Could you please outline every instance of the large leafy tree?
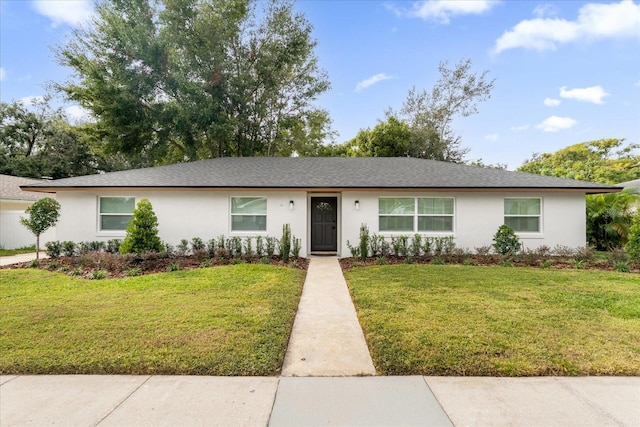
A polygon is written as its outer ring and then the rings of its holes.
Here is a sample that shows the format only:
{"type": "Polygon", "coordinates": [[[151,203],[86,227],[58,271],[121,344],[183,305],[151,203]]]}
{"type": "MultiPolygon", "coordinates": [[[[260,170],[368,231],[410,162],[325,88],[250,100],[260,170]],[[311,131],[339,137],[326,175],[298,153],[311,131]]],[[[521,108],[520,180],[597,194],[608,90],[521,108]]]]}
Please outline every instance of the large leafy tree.
{"type": "Polygon", "coordinates": [[[77,30],[73,39],[59,49],[59,62],[74,69],[77,79],[57,85],[67,96],[92,112],[97,121],[97,138],[105,141],[112,152],[124,153],[130,160],[153,164],[226,156],[287,155],[294,151],[315,153],[328,132],[330,122],[327,114],[313,105],[315,98],[330,87],[326,75],[319,67],[314,52],[316,43],[311,37],[311,26],[303,16],[294,12],[290,0],[270,0],[264,3],[253,0],[115,0],[98,4],[93,25],[77,30]]]}
{"type": "Polygon", "coordinates": [[[49,97],[34,99],[30,104],[20,101],[9,103],[0,103],[0,173],[11,175],[38,178],[47,177],[55,179],[113,170],[118,167],[111,161],[107,161],[96,149],[100,144],[93,145],[88,142],[82,129],[91,127],[91,124],[75,126],[70,125],[62,111],[51,107],[49,97]]]}
{"type": "Polygon", "coordinates": [[[614,184],[640,178],[640,154],[637,154],[638,145],[630,144],[625,145],[624,139],[609,138],[575,144],[559,150],[553,153],[533,154],[532,158],[526,161],[518,170],[523,172],[610,184],[614,184]]]}
{"type": "MultiPolygon", "coordinates": [[[[552,153],[535,154],[517,170],[523,172],[610,184],[614,184],[640,178],[640,155],[636,154],[639,145],[630,144],[624,145],[624,139],[609,138],[575,144],[552,153]]],[[[633,218],[632,206],[640,197],[637,193],[629,191],[618,193],[590,195],[586,198],[587,236],[588,243],[601,250],[621,247],[626,243],[633,218]]]]}

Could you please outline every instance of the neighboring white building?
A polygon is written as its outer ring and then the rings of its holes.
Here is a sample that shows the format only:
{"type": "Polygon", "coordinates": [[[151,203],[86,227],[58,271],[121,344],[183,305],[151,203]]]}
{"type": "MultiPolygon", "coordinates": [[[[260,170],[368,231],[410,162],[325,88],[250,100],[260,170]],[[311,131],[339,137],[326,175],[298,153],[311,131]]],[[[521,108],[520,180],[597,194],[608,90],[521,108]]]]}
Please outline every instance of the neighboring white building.
{"type": "Polygon", "coordinates": [[[615,185],[623,187],[625,191],[631,191],[636,194],[636,201],[632,204],[632,208],[637,212],[640,208],[640,179],[623,182],[615,185]]]}
{"type": "MultiPolygon", "coordinates": [[[[25,209],[37,200],[49,196],[40,192],[22,191],[19,186],[26,185],[39,184],[45,181],[6,175],[0,175],[0,247],[7,249],[13,249],[33,245],[35,244],[35,236],[19,222],[19,218],[25,215],[25,209]]],[[[55,240],[55,228],[51,228],[41,235],[41,248],[48,241],[55,240]]]]}
{"type": "Polygon", "coordinates": [[[160,238],[175,245],[182,239],[201,238],[205,240],[220,236],[281,236],[283,224],[290,224],[293,235],[302,240],[302,256],[312,253],[335,253],[341,256],[351,256],[346,242],[357,243],[361,224],[367,224],[371,232],[389,237],[398,235],[453,236],[457,246],[471,249],[492,243],[492,238],[499,226],[505,223],[515,229],[526,248],[561,245],[577,247],[586,245],[585,194],[615,192],[621,188],[600,184],[412,158],[221,158],[165,166],[64,179],[22,186],[31,191],[55,192],[62,208],[56,234],[59,240],[83,241],[122,238],[136,203],[142,198],[149,199],[159,220],[160,238]]]}

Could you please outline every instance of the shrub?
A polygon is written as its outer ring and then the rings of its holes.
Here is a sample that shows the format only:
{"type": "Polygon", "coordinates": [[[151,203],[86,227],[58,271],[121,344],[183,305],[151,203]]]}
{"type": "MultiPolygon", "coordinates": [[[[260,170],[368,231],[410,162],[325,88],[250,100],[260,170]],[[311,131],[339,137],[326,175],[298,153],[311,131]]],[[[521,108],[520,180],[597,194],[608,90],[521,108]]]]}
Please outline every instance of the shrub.
{"type": "Polygon", "coordinates": [[[75,255],[76,245],[73,241],[64,241],[63,243],[62,241],[62,246],[63,254],[68,257],[71,257],[75,255]]]}
{"type": "Polygon", "coordinates": [[[39,265],[39,261],[38,259],[34,259],[27,263],[27,267],[34,268],[38,267],[39,265]]]}
{"type": "Polygon", "coordinates": [[[376,259],[376,264],[380,265],[384,265],[387,264],[387,260],[385,256],[381,256],[376,259]]]}
{"type": "Polygon", "coordinates": [[[576,251],[572,248],[568,246],[562,245],[557,245],[553,248],[552,253],[555,255],[564,258],[571,258],[575,255],[576,251]]]}
{"type": "Polygon", "coordinates": [[[51,262],[47,265],[47,269],[50,270],[55,270],[60,266],[55,262],[51,262]]]}
{"type": "Polygon", "coordinates": [[[493,238],[494,243],[493,247],[498,254],[505,255],[513,255],[517,253],[521,248],[521,244],[516,234],[511,228],[506,225],[501,225],[498,229],[493,238]]]}
{"type": "Polygon", "coordinates": [[[432,240],[434,248],[433,247],[434,255],[438,256],[442,255],[445,243],[443,239],[441,238],[433,238],[432,240]]]}
{"type": "Polygon", "coordinates": [[[475,247],[474,249],[477,255],[482,256],[487,256],[490,254],[491,250],[491,246],[485,245],[486,246],[475,247]]]}
{"type": "Polygon", "coordinates": [[[550,268],[551,264],[551,260],[545,260],[540,263],[541,267],[541,268],[546,269],[550,268]]]}
{"type": "Polygon", "coordinates": [[[403,260],[404,265],[405,264],[413,264],[414,260],[413,257],[409,256],[407,257],[403,260]]]}
{"type": "Polygon", "coordinates": [[[587,262],[593,261],[595,259],[595,255],[594,250],[592,247],[588,246],[584,246],[576,249],[575,252],[574,257],[576,261],[587,262]]]}
{"type": "Polygon", "coordinates": [[[103,270],[94,270],[89,273],[89,278],[95,280],[101,280],[106,278],[107,276],[107,271],[103,270]]]}
{"type": "Polygon", "coordinates": [[[264,254],[264,244],[263,237],[261,236],[257,236],[256,239],[256,253],[257,257],[262,258],[264,254]]]}
{"type": "Polygon", "coordinates": [[[291,232],[289,224],[283,224],[283,230],[282,237],[280,241],[280,247],[279,254],[281,258],[285,263],[289,261],[290,252],[291,246],[291,232]]]}
{"type": "Polygon", "coordinates": [[[413,257],[418,257],[421,255],[422,247],[422,236],[419,234],[415,234],[412,241],[410,248],[410,252],[413,257]]]}
{"type": "Polygon", "coordinates": [[[205,244],[202,239],[198,237],[194,237],[191,241],[191,249],[194,254],[196,251],[200,251],[205,249],[205,244]]]}
{"type": "Polygon", "coordinates": [[[54,258],[54,259],[59,257],[62,251],[62,246],[61,242],[57,241],[50,241],[45,244],[46,249],[46,253],[50,258],[54,258]]]}
{"type": "Polygon", "coordinates": [[[292,247],[291,251],[292,255],[294,258],[298,258],[301,250],[301,239],[297,238],[294,236],[292,240],[292,247]]]}
{"type": "Polygon", "coordinates": [[[267,265],[271,263],[271,259],[267,257],[264,257],[260,258],[260,263],[263,264],[267,265]]]}
{"type": "Polygon", "coordinates": [[[473,266],[477,264],[476,263],[474,259],[470,258],[465,258],[463,261],[463,265],[469,266],[473,266]]]}
{"type": "Polygon", "coordinates": [[[115,254],[119,253],[120,245],[121,247],[122,241],[119,239],[112,239],[107,241],[106,246],[106,252],[110,253],[111,254],[115,254]]]}
{"type": "Polygon", "coordinates": [[[178,244],[176,248],[176,252],[178,256],[186,256],[189,252],[189,243],[187,239],[181,239],[180,244],[178,244]]]}
{"type": "Polygon", "coordinates": [[[243,247],[244,246],[243,250],[247,257],[251,257],[253,254],[252,242],[252,238],[250,237],[246,237],[245,240],[243,247]]]}
{"type": "Polygon", "coordinates": [[[126,236],[119,249],[121,253],[127,253],[160,252],[163,250],[162,243],[158,235],[158,221],[151,204],[147,198],[142,198],[138,203],[133,213],[133,216],[127,228],[126,236]]]}
{"type": "Polygon", "coordinates": [[[431,262],[431,264],[436,265],[444,265],[444,261],[440,258],[439,257],[435,257],[431,262]]]}
{"type": "Polygon", "coordinates": [[[368,255],[369,245],[369,238],[370,240],[369,230],[366,224],[361,224],[359,236],[359,254],[362,261],[366,261],[368,255]]]}
{"type": "Polygon", "coordinates": [[[423,241],[423,244],[422,249],[424,254],[428,256],[429,255],[431,255],[433,248],[433,239],[429,237],[425,237],[423,241]]]}
{"type": "Polygon", "coordinates": [[[215,239],[211,239],[207,242],[206,246],[207,254],[209,258],[213,258],[215,257],[216,247],[216,243],[215,239]]]}
{"type": "Polygon", "coordinates": [[[628,255],[632,260],[636,261],[640,261],[640,211],[634,217],[632,225],[629,230],[627,243],[625,249],[628,255]]]}
{"type": "Polygon", "coordinates": [[[614,270],[618,272],[621,272],[628,273],[630,270],[628,263],[621,261],[617,261],[614,265],[614,270]]]}
{"type": "Polygon", "coordinates": [[[126,275],[132,277],[134,277],[140,275],[140,270],[141,269],[133,267],[135,268],[130,268],[125,271],[126,275]]]}
{"type": "Polygon", "coordinates": [[[346,243],[348,249],[349,249],[352,258],[359,258],[360,256],[360,250],[359,246],[353,246],[348,239],[346,243]]]}
{"type": "Polygon", "coordinates": [[[82,275],[82,271],[78,268],[77,268],[73,270],[69,273],[72,276],[78,276],[82,275]]]}
{"type": "Polygon", "coordinates": [[[242,255],[242,241],[240,237],[239,236],[235,236],[227,240],[227,248],[230,256],[233,257],[241,257],[242,255]]]}
{"type": "Polygon", "coordinates": [[[273,237],[266,237],[265,240],[265,244],[266,254],[270,259],[274,256],[276,244],[276,239],[273,237]]]}
{"type": "Polygon", "coordinates": [[[173,256],[175,252],[175,248],[170,244],[166,242],[163,243],[164,254],[169,257],[173,256]]]}
{"type": "Polygon", "coordinates": [[[181,268],[180,264],[176,262],[173,262],[167,266],[167,270],[168,272],[172,272],[179,271],[181,268]]]}

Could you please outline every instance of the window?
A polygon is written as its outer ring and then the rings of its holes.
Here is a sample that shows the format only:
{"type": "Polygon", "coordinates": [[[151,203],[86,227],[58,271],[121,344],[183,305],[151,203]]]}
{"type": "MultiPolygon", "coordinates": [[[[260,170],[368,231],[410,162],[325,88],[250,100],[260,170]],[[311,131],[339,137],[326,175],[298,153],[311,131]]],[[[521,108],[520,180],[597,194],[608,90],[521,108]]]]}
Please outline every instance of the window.
{"type": "Polygon", "coordinates": [[[453,231],[454,202],[453,198],[418,198],[418,231],[435,232],[449,232],[453,231]]]}
{"type": "Polygon", "coordinates": [[[379,231],[414,231],[415,202],[415,198],[379,198],[379,231]]]}
{"type": "Polygon", "coordinates": [[[231,197],[231,231],[266,231],[267,198],[263,197],[231,197]]]}
{"type": "Polygon", "coordinates": [[[379,231],[398,232],[412,232],[416,230],[416,224],[418,232],[452,232],[454,220],[454,198],[379,198],[379,231]]]}
{"type": "Polygon", "coordinates": [[[541,199],[537,198],[508,198],[504,200],[504,223],[517,232],[540,232],[541,204],[541,199]]]}
{"type": "Polygon", "coordinates": [[[126,230],[131,219],[135,208],[135,198],[131,197],[99,197],[99,220],[100,230],[126,230]]]}

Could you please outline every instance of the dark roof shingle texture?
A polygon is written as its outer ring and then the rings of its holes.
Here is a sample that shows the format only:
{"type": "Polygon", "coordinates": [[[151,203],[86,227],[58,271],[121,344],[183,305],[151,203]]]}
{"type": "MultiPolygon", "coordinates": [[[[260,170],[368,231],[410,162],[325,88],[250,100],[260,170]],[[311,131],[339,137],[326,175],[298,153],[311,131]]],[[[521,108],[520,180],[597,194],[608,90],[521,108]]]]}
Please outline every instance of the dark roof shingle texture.
{"type": "Polygon", "coordinates": [[[217,188],[345,188],[438,188],[442,189],[533,188],[612,190],[611,186],[587,182],[492,169],[488,169],[437,161],[409,158],[250,158],[220,158],[148,168],[56,180],[30,186],[60,189],[68,188],[119,187],[183,188],[188,187],[217,188]]]}

